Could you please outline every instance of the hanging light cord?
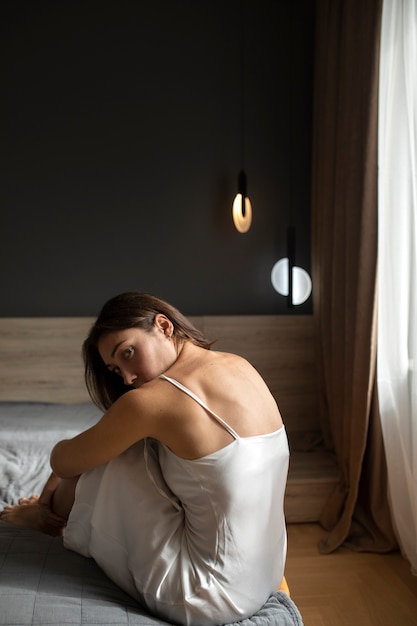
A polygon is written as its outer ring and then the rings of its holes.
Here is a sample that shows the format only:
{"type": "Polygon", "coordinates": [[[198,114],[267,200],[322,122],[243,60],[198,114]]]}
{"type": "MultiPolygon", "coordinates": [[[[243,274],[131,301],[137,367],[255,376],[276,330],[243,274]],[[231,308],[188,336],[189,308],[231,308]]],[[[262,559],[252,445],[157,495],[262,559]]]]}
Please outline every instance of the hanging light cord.
{"type": "Polygon", "coordinates": [[[245,165],[245,59],[245,27],[244,4],[244,0],[240,0],[240,26],[239,30],[240,36],[240,123],[241,155],[241,170],[238,179],[238,191],[241,195],[241,214],[244,219],[246,216],[246,176],[244,167],[245,165]]]}
{"type": "Polygon", "coordinates": [[[296,231],[294,223],[294,193],[294,148],[293,133],[294,115],[293,111],[294,99],[294,73],[295,69],[294,64],[294,23],[293,8],[291,8],[290,19],[291,62],[290,69],[290,94],[289,103],[290,109],[289,113],[290,127],[290,177],[289,175],[290,185],[288,219],[287,244],[288,268],[288,308],[294,308],[293,291],[293,268],[296,263],[296,231]]]}
{"type": "Polygon", "coordinates": [[[245,53],[245,27],[244,4],[243,0],[240,0],[240,30],[239,28],[240,36],[240,121],[241,143],[241,169],[244,170],[245,148],[245,95],[245,60],[246,62],[245,53]]]}

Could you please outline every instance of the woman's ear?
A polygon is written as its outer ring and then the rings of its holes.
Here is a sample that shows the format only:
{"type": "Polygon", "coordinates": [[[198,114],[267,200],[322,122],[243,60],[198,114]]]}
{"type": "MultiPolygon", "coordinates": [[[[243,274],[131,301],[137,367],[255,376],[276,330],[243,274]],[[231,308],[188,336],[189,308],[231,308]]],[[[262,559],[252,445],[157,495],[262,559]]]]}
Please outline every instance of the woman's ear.
{"type": "Polygon", "coordinates": [[[158,313],[154,319],[154,324],[157,330],[161,331],[165,335],[171,337],[173,333],[173,324],[163,313],[158,313]]]}

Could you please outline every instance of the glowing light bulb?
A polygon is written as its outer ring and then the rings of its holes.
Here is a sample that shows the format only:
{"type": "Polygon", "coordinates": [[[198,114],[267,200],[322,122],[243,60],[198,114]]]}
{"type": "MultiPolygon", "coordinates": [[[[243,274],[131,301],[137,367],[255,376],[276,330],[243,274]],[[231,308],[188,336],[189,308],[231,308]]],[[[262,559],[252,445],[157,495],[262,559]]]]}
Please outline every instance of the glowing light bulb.
{"type": "Polygon", "coordinates": [[[237,230],[241,233],[244,233],[248,231],[251,225],[252,219],[252,208],[251,203],[248,197],[244,197],[244,207],[243,204],[243,195],[238,192],[234,200],[232,209],[233,221],[237,230]]]}

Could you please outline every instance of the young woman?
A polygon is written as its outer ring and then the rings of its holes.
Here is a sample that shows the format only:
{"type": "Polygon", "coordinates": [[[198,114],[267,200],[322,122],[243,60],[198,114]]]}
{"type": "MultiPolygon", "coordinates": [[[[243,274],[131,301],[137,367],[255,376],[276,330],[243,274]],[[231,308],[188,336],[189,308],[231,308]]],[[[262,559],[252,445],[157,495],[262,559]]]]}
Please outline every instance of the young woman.
{"type": "Polygon", "coordinates": [[[3,511],[0,519],[37,528],[52,534],[64,534],[65,546],[95,560],[115,583],[148,607],[150,611],[167,621],[194,626],[210,626],[237,621],[256,613],[283,580],[286,551],[286,533],[283,506],[289,455],[287,437],[276,402],[259,374],[246,360],[236,355],[210,350],[210,343],[178,310],[158,298],[137,291],[118,295],[105,304],[83,345],[86,383],[93,401],[106,412],[97,424],[72,439],[59,442],[50,454],[53,473],[40,498],[33,497],[3,511]]]}

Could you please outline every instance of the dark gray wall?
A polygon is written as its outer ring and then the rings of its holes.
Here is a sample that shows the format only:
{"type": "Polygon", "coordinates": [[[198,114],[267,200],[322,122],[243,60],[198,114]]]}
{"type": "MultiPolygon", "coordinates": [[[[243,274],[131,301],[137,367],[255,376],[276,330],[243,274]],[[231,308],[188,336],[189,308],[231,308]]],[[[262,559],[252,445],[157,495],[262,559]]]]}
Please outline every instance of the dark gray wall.
{"type": "MultiPolygon", "coordinates": [[[[240,0],[56,1],[34,1],[27,3],[6,1],[2,6],[3,87],[0,255],[0,316],[94,315],[108,297],[131,288],[150,291],[167,299],[188,314],[257,314],[288,313],[285,299],[274,292],[270,280],[272,265],[285,254],[285,231],[290,218],[297,226],[297,263],[310,270],[310,196],[313,27],[313,3],[301,0],[245,0],[245,166],[254,213],[252,229],[246,234],[236,233],[230,215],[241,163],[240,68],[240,0]]],[[[311,300],[293,312],[311,313],[311,300]]]]}

